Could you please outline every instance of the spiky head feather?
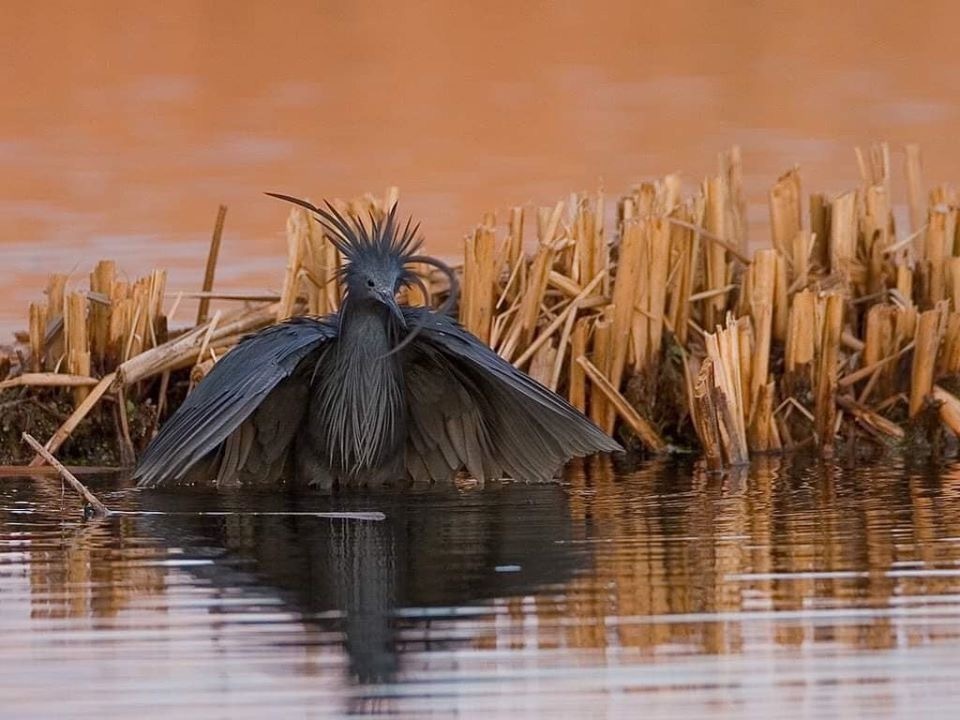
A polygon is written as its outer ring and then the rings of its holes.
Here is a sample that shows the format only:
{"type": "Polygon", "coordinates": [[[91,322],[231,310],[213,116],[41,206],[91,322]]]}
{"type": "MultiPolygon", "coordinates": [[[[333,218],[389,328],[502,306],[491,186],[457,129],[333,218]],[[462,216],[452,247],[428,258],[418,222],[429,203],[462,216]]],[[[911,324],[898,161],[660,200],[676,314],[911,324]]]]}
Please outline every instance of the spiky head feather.
{"type": "MultiPolygon", "coordinates": [[[[392,277],[394,293],[402,286],[418,286],[427,298],[429,293],[418,275],[407,266],[412,263],[421,263],[434,266],[446,275],[449,282],[448,296],[438,310],[442,313],[450,312],[456,303],[459,287],[456,275],[450,267],[433,257],[417,254],[422,241],[418,238],[419,223],[415,224],[409,218],[401,230],[397,221],[397,207],[393,206],[382,219],[371,213],[370,226],[367,227],[355,219],[347,219],[329,201],[325,201],[326,208],[319,208],[308,202],[288,195],[269,192],[265,194],[293,203],[313,212],[327,231],[328,237],[347,262],[338,271],[345,281],[349,295],[353,288],[360,288],[364,279],[371,283],[374,276],[392,277]]],[[[392,352],[400,350],[417,336],[421,328],[417,326],[392,352]]]]}
{"type": "Polygon", "coordinates": [[[330,241],[343,256],[345,263],[339,272],[348,282],[352,276],[373,272],[377,273],[394,272],[399,282],[410,280],[406,265],[412,261],[422,242],[418,237],[419,223],[413,224],[409,218],[401,229],[397,219],[397,208],[396,204],[382,218],[371,212],[368,226],[356,219],[345,217],[334,205],[327,201],[324,208],[317,207],[303,200],[285,195],[266,193],[313,211],[324,228],[330,241]]]}

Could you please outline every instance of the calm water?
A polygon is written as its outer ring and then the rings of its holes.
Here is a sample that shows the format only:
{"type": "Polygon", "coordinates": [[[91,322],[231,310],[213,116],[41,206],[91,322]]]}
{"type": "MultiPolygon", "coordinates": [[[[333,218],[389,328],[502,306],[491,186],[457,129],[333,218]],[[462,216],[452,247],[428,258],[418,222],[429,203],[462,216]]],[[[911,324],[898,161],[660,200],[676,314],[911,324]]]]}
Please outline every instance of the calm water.
{"type": "MultiPolygon", "coordinates": [[[[49,271],[70,272],[81,283],[97,259],[111,256],[131,275],[159,265],[171,268],[170,290],[197,290],[218,203],[229,205],[218,289],[279,290],[285,259],[284,222],[288,209],[261,194],[265,189],[309,196],[349,196],[400,185],[403,208],[422,219],[429,252],[458,254],[461,238],[485,213],[524,203],[552,204],[571,192],[605,187],[612,196],[641,179],[679,170],[690,185],[716,169],[716,153],[735,143],[742,145],[753,240],[765,241],[766,193],[779,173],[799,162],[808,189],[839,193],[860,182],[852,147],[880,140],[922,143],[927,183],[959,180],[960,79],[955,51],[960,2],[930,0],[917,9],[893,0],[856,3],[814,0],[801,3],[694,0],[679,2],[417,3],[287,0],[283,3],[108,0],[0,3],[0,342],[25,324],[26,304],[39,298],[49,271]]],[[[902,203],[901,154],[894,154],[895,196],[902,203]]]]}
{"type": "Polygon", "coordinates": [[[0,717],[312,717],[347,713],[428,716],[518,717],[529,714],[662,718],[719,717],[956,717],[960,688],[960,465],[847,469],[767,460],[738,475],[711,479],[684,466],[657,464],[615,469],[601,461],[570,469],[562,485],[495,485],[409,495],[358,498],[182,497],[137,493],[115,477],[90,483],[114,509],[154,511],[83,523],[56,479],[0,479],[0,717]],[[329,520],[302,514],[328,510],[383,510],[384,522],[329,520]]]}

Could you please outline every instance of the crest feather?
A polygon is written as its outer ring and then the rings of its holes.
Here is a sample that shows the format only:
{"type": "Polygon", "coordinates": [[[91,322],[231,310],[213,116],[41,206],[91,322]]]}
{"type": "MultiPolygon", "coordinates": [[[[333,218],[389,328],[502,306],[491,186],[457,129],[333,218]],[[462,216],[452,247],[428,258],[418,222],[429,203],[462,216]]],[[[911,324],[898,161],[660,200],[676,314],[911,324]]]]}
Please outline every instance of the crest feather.
{"type": "Polygon", "coordinates": [[[345,217],[330,201],[324,201],[325,208],[318,207],[304,200],[286,195],[268,192],[267,195],[290,202],[313,212],[327,233],[330,240],[348,262],[369,259],[373,256],[380,260],[396,260],[402,267],[419,248],[422,243],[417,236],[420,224],[413,224],[409,217],[401,230],[397,220],[397,205],[393,206],[382,219],[371,213],[369,227],[351,217],[345,217]]]}

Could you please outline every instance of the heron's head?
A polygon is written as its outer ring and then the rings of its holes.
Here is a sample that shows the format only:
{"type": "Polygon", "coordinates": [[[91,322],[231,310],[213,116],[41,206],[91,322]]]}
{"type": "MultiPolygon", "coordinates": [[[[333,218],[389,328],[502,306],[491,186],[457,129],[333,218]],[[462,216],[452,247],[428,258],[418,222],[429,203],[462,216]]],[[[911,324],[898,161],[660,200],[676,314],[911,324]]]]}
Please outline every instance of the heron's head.
{"type": "Polygon", "coordinates": [[[428,297],[421,278],[410,268],[412,263],[424,263],[433,265],[446,273],[450,281],[450,293],[442,311],[449,310],[455,301],[457,288],[456,277],[450,268],[433,258],[416,254],[422,242],[418,237],[419,224],[413,224],[409,218],[401,228],[397,218],[396,205],[382,219],[372,216],[367,224],[346,217],[327,201],[326,208],[318,208],[305,201],[285,195],[266,193],[272,196],[291,202],[314,212],[325,229],[330,240],[342,255],[345,262],[339,271],[350,301],[381,303],[404,326],[404,317],[397,301],[397,294],[404,287],[419,286],[428,297]]]}

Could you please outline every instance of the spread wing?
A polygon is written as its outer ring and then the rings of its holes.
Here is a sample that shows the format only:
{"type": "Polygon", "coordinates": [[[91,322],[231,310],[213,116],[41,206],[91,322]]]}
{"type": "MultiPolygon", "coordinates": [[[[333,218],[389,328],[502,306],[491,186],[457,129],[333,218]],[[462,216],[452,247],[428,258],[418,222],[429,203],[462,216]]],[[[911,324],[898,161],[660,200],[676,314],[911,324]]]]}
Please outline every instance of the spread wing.
{"type": "Polygon", "coordinates": [[[408,326],[423,326],[410,354],[406,377],[410,434],[406,450],[407,473],[416,481],[448,479],[464,466],[477,479],[494,478],[504,475],[523,480],[546,480],[569,458],[601,452],[623,451],[620,446],[565,400],[521,372],[448,317],[424,309],[405,308],[408,326]]]}
{"type": "Polygon", "coordinates": [[[155,487],[179,481],[202,460],[214,454],[215,467],[205,468],[208,473],[215,475],[217,484],[243,469],[254,473],[266,471],[284,459],[302,417],[311,373],[297,369],[313,363],[300,364],[338,334],[334,317],[321,319],[295,318],[247,337],[217,363],[167,422],[145,451],[135,471],[139,487],[155,487]]]}

